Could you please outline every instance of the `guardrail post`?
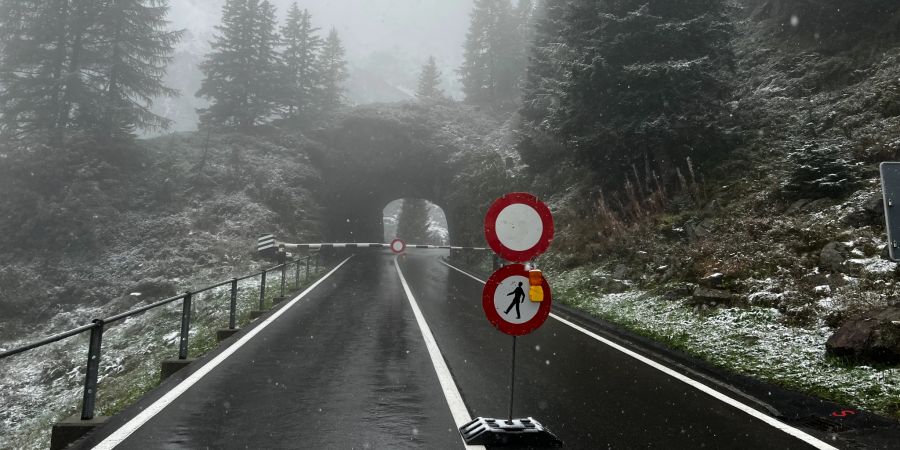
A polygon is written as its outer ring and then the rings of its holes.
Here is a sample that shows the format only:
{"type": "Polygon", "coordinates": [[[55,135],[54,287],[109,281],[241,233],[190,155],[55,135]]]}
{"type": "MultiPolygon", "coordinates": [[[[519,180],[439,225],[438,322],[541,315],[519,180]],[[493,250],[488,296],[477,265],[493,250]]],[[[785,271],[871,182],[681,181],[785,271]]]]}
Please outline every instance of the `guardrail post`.
{"type": "Polygon", "coordinates": [[[282,263],[281,272],[280,295],[281,299],[285,297],[285,288],[287,269],[287,262],[282,263]]]}
{"type": "Polygon", "coordinates": [[[181,336],[178,360],[186,360],[188,355],[189,334],[191,317],[192,294],[188,291],[183,298],[183,307],[181,325],[181,336]]]}
{"type": "Polygon", "coordinates": [[[233,278],[231,282],[230,310],[229,323],[229,329],[234,330],[236,327],[236,310],[237,296],[238,282],[237,278],[233,278]]]}
{"type": "Polygon", "coordinates": [[[299,260],[295,260],[295,290],[300,288],[300,260],[298,259],[299,260]]]}
{"type": "Polygon", "coordinates": [[[319,253],[316,253],[315,264],[316,262],[315,269],[315,270],[317,274],[319,270],[319,266],[320,262],[319,262],[321,255],[320,251],[319,253]]]}
{"type": "Polygon", "coordinates": [[[104,321],[96,318],[93,322],[95,326],[91,330],[85,381],[83,396],[83,403],[81,415],[81,420],[93,420],[94,414],[99,373],[99,365],[101,357],[102,336],[104,327],[104,321]]]}
{"type": "Polygon", "coordinates": [[[305,279],[307,283],[308,282],[310,278],[310,263],[311,255],[308,255],[305,261],[306,275],[305,279]]]}
{"type": "Polygon", "coordinates": [[[264,308],[264,305],[266,285],[266,276],[267,274],[265,270],[261,273],[260,286],[259,292],[260,290],[259,301],[259,309],[261,312],[264,308]]]}

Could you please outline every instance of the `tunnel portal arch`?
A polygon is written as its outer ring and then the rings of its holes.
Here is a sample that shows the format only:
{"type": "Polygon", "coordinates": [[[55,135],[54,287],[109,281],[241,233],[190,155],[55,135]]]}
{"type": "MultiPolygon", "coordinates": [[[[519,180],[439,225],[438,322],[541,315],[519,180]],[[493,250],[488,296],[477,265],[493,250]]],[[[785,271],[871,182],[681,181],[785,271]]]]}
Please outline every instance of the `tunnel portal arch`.
{"type": "Polygon", "coordinates": [[[434,127],[423,124],[420,113],[393,108],[386,114],[384,108],[359,108],[341,120],[333,128],[318,131],[317,140],[326,146],[320,152],[323,179],[319,196],[323,211],[323,239],[336,242],[382,242],[384,238],[383,209],[390,201],[405,198],[426,199],[440,207],[446,216],[449,235],[463,243],[470,243],[480,237],[454,233],[459,224],[469,219],[467,210],[458,206],[459,199],[452,195],[455,168],[452,158],[458,148],[435,135],[434,127]]]}

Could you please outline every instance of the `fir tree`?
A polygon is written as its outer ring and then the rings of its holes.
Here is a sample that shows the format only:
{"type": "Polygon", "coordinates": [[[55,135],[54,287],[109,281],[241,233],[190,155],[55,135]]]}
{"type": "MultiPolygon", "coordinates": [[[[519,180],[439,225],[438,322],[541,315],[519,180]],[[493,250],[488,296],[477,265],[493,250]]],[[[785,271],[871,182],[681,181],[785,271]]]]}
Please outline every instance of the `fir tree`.
{"type": "Polygon", "coordinates": [[[428,227],[429,221],[428,208],[425,200],[419,199],[404,199],[398,220],[397,233],[397,237],[408,243],[415,244],[424,244],[429,241],[430,235],[428,227]]]}
{"type": "Polygon", "coordinates": [[[316,34],[319,29],[312,26],[311,16],[307,10],[301,11],[296,2],[289,9],[286,25],[282,28],[283,44],[283,50],[282,55],[284,64],[283,95],[281,95],[285,117],[310,117],[314,112],[320,76],[316,59],[322,47],[322,41],[316,34]]]}
{"type": "Polygon", "coordinates": [[[503,107],[515,103],[519,94],[519,82],[523,74],[522,60],[526,45],[516,36],[520,28],[510,0],[476,0],[464,49],[464,63],[458,72],[461,78],[466,101],[470,103],[503,107]]]}
{"type": "Polygon", "coordinates": [[[66,130],[88,130],[102,137],[137,128],[148,129],[164,127],[168,121],[149,112],[148,108],[154,97],[173,93],[162,85],[161,80],[172,49],[180,33],[166,30],[167,0],[4,0],[0,5],[0,36],[3,40],[0,85],[5,87],[0,96],[4,132],[9,135],[36,134],[49,136],[55,144],[62,144],[66,130]]]}
{"type": "Polygon", "coordinates": [[[539,6],[535,21],[535,26],[523,90],[521,111],[524,119],[530,122],[531,126],[540,126],[552,107],[558,103],[566,72],[569,67],[570,55],[562,38],[563,23],[565,6],[556,0],[544,0],[539,6]]]}
{"type": "Polygon", "coordinates": [[[60,122],[60,109],[67,81],[64,77],[70,49],[69,37],[74,15],[68,0],[41,1],[37,0],[4,0],[0,6],[0,36],[4,41],[2,49],[2,64],[0,68],[0,83],[3,87],[0,108],[3,112],[3,130],[7,136],[17,136],[37,134],[51,134],[59,141],[62,136],[62,128],[66,126],[68,121],[60,122]]]}
{"type": "Polygon", "coordinates": [[[442,75],[433,56],[430,56],[427,63],[423,67],[419,78],[418,87],[416,95],[419,100],[441,100],[445,99],[444,91],[440,88],[442,75]]]}
{"type": "Polygon", "coordinates": [[[336,29],[332,28],[325,42],[320,55],[319,62],[321,78],[321,83],[320,106],[326,111],[330,111],[335,109],[344,104],[344,83],[348,76],[345,58],[345,52],[336,29]]]}
{"type": "Polygon", "coordinates": [[[178,95],[177,91],[166,87],[162,82],[175,45],[183,32],[169,30],[166,18],[168,10],[167,2],[158,0],[112,0],[109,5],[98,17],[98,31],[107,44],[102,50],[102,68],[99,72],[103,77],[96,79],[99,103],[97,127],[104,137],[130,134],[135,127],[146,130],[166,129],[172,121],[154,114],[150,109],[154,99],[158,97],[178,95]]]}
{"type": "Polygon", "coordinates": [[[526,97],[526,116],[531,123],[539,123],[565,143],[579,161],[604,172],[606,179],[615,186],[621,186],[621,180],[634,164],[646,161],[665,167],[683,163],[685,156],[698,161],[722,155],[728,146],[725,125],[724,100],[729,91],[733,56],[730,45],[731,27],[725,0],[621,0],[617,1],[573,0],[566,7],[561,19],[558,11],[547,10],[554,23],[544,23],[536,38],[536,45],[551,57],[533,54],[550,60],[554,55],[563,57],[560,65],[533,60],[526,97]]]}
{"type": "Polygon", "coordinates": [[[522,93],[522,103],[520,111],[523,122],[520,130],[518,147],[524,161],[534,168],[552,167],[552,163],[566,156],[563,149],[555,144],[554,131],[550,125],[549,114],[558,106],[563,95],[566,81],[566,75],[571,68],[571,53],[562,36],[566,4],[557,0],[544,0],[539,3],[534,18],[534,28],[531,48],[522,93]]]}
{"type": "Polygon", "coordinates": [[[212,44],[212,51],[201,65],[205,78],[196,96],[210,100],[210,107],[200,110],[201,124],[212,125],[237,126],[241,128],[250,128],[268,119],[274,111],[280,70],[278,55],[275,50],[278,38],[275,29],[275,9],[268,1],[250,0],[227,0],[223,8],[222,24],[216,27],[218,33],[212,44]]]}

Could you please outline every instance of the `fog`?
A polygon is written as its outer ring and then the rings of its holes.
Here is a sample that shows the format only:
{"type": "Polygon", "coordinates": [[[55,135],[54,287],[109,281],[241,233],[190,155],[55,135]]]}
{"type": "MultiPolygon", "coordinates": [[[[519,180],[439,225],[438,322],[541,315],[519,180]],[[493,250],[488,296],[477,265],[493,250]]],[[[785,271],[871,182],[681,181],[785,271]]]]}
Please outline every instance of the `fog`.
{"type": "MultiPolygon", "coordinates": [[[[337,30],[345,46],[350,76],[346,88],[347,99],[353,104],[398,101],[412,98],[420,69],[430,55],[434,56],[443,75],[443,89],[449,95],[458,99],[462,97],[460,84],[455,71],[462,62],[463,45],[469,21],[473,0],[303,0],[298,2],[300,9],[308,9],[322,37],[333,27],[337,30]]],[[[175,120],[174,132],[197,129],[195,108],[205,106],[194,95],[203,76],[196,65],[203,60],[220,19],[224,0],[180,0],[171,3],[170,19],[173,28],[186,30],[185,36],[179,45],[166,82],[181,91],[181,97],[173,99],[160,99],[154,109],[162,115],[175,120]]],[[[274,0],[281,22],[294,0],[274,0]]]]}

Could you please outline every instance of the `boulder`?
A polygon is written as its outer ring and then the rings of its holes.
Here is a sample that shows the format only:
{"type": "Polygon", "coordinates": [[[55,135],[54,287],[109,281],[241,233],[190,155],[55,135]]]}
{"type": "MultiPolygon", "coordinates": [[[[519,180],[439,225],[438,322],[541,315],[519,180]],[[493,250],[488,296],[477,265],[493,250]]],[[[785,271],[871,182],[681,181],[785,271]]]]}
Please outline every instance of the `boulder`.
{"type": "Polygon", "coordinates": [[[617,264],[614,269],[612,273],[612,278],[619,280],[629,279],[630,269],[624,264],[617,264]]]}
{"type": "Polygon", "coordinates": [[[844,267],[844,263],[850,256],[850,251],[845,244],[838,242],[827,243],[820,253],[820,265],[822,269],[829,270],[835,272],[840,272],[844,267]]]}
{"type": "Polygon", "coordinates": [[[850,212],[841,219],[844,224],[857,228],[873,225],[881,224],[884,219],[884,213],[883,198],[880,193],[871,196],[859,207],[850,212]]]}
{"type": "Polygon", "coordinates": [[[746,298],[748,302],[751,306],[755,306],[768,308],[772,308],[781,306],[785,298],[784,294],[767,291],[763,291],[759,292],[753,293],[746,298]]]}
{"type": "Polygon", "coordinates": [[[724,274],[717,272],[708,274],[699,280],[699,285],[710,288],[717,288],[721,287],[724,281],[724,274]]]}
{"type": "Polygon", "coordinates": [[[691,283],[679,283],[670,286],[670,290],[668,290],[662,297],[667,300],[679,300],[692,295],[697,286],[691,283]]]}
{"type": "Polygon", "coordinates": [[[718,306],[731,306],[735,304],[738,297],[730,291],[705,287],[700,286],[693,291],[692,299],[692,303],[699,305],[718,306]]]}
{"type": "Polygon", "coordinates": [[[596,276],[591,279],[592,287],[603,293],[622,293],[628,291],[630,285],[620,280],[605,276],[596,276]]]}
{"type": "Polygon", "coordinates": [[[826,342],[826,353],[833,356],[844,357],[860,362],[871,363],[886,363],[890,364],[900,362],[900,306],[890,306],[873,310],[862,316],[845,322],[826,342]]]}

